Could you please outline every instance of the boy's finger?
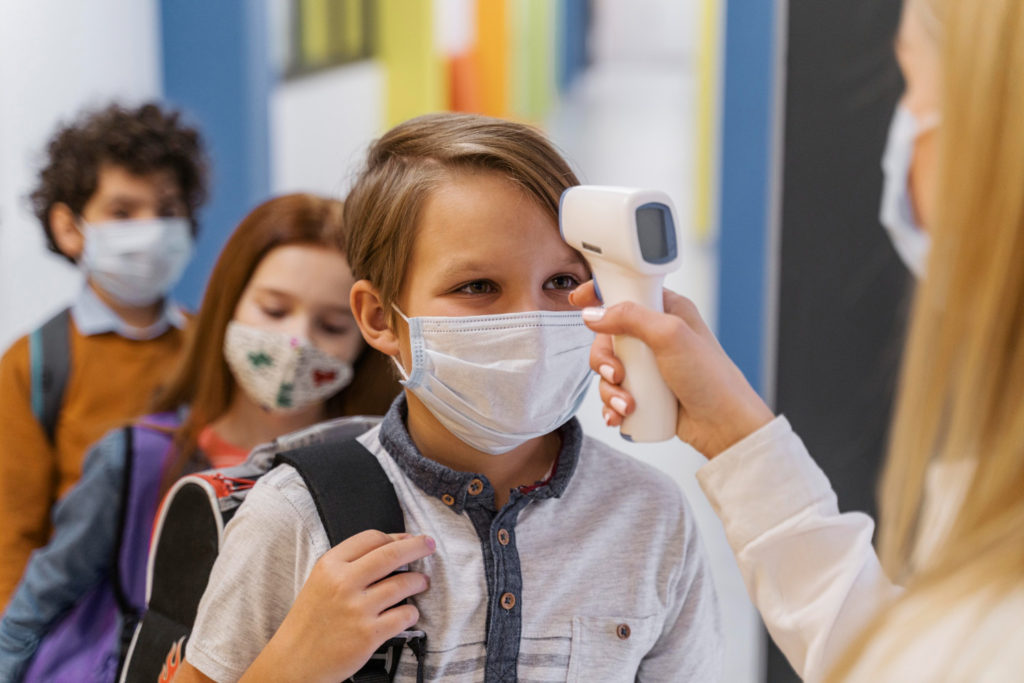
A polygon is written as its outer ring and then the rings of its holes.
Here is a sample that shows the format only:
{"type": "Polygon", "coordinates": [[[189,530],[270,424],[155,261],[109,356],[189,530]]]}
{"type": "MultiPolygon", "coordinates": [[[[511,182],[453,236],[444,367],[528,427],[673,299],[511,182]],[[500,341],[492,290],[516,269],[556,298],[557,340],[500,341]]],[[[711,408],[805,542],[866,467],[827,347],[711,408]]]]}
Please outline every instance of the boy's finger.
{"type": "Polygon", "coordinates": [[[383,636],[380,641],[381,644],[387,640],[396,636],[403,631],[412,629],[419,620],[419,610],[412,604],[402,604],[393,607],[383,612],[377,619],[377,629],[379,634],[383,636]]]}
{"type": "Polygon", "coordinates": [[[361,585],[366,586],[377,582],[402,567],[432,554],[436,547],[435,541],[428,536],[423,535],[393,542],[379,547],[360,558],[352,564],[354,572],[353,578],[361,585]]]}
{"type": "Polygon", "coordinates": [[[380,613],[410,597],[423,592],[429,588],[429,579],[423,574],[418,572],[404,571],[387,577],[375,583],[366,590],[366,596],[370,606],[380,613]]]}
{"type": "Polygon", "coordinates": [[[331,557],[331,561],[341,561],[347,563],[354,562],[368,553],[396,541],[391,535],[377,530],[367,530],[350,537],[325,553],[324,558],[331,557]]]}

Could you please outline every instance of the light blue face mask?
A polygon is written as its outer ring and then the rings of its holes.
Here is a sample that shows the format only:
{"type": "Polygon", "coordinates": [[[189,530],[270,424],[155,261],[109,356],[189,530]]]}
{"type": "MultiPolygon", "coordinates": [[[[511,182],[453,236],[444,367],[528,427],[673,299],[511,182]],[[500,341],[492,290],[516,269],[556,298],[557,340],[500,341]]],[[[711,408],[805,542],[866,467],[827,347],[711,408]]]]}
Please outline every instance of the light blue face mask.
{"type": "Polygon", "coordinates": [[[909,183],[916,141],[920,135],[935,128],[939,123],[939,116],[934,114],[919,122],[901,102],[894,113],[882,162],[884,181],[881,203],[880,219],[902,261],[919,278],[923,276],[930,247],[930,237],[922,227],[915,213],[909,183]]]}
{"type": "Polygon", "coordinates": [[[395,305],[395,309],[409,325],[412,367],[408,374],[396,358],[404,384],[452,434],[475,449],[494,455],[504,453],[531,439],[552,432],[570,419],[577,411],[590,384],[589,351],[595,335],[583,323],[579,311],[561,312],[539,311],[497,315],[454,317],[407,317],[395,305]]]}

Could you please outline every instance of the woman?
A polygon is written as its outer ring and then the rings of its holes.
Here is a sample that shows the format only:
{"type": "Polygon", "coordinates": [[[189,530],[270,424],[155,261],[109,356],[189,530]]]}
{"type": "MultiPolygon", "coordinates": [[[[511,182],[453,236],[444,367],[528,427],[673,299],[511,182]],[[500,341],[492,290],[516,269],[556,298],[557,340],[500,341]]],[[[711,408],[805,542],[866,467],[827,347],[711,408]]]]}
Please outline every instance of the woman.
{"type": "MultiPolygon", "coordinates": [[[[742,377],[688,301],[666,292],[666,315],[629,306],[586,310],[583,317],[601,334],[631,334],[649,343],[681,405],[677,434],[711,459],[697,477],[721,518],[750,591],[772,635],[798,673],[808,680],[901,681],[1018,681],[1024,668],[1024,417],[1024,74],[1024,2],[1013,0],[907,0],[896,50],[908,85],[889,140],[884,216],[901,246],[901,256],[924,275],[916,295],[890,449],[881,485],[880,563],[871,545],[872,521],[860,513],[839,514],[831,488],[783,417],[775,418],[742,377]]],[[[615,426],[634,408],[633,399],[619,386],[624,371],[603,335],[592,350],[591,364],[601,375],[606,419],[615,426]]],[[[573,295],[577,305],[596,305],[591,286],[573,295]]]]}
{"type": "Polygon", "coordinates": [[[140,613],[145,604],[146,547],[160,497],[183,472],[238,464],[255,445],[331,417],[356,414],[383,414],[398,390],[384,359],[364,344],[348,307],[348,293],[353,281],[343,249],[342,202],[298,194],[272,199],[249,213],[229,239],[213,271],[204,300],[180,367],[155,405],[155,413],[140,419],[132,429],[112,432],[92,449],[79,484],[56,506],[52,542],[33,557],[0,626],[0,680],[19,680],[39,647],[26,678],[43,681],[71,671],[77,680],[113,680],[120,653],[118,599],[124,611],[140,613]],[[88,637],[75,644],[67,634],[82,628],[86,620],[88,637]],[[130,528],[144,530],[142,543],[130,544],[130,528]],[[130,520],[119,519],[126,511],[143,511],[130,520]]]}

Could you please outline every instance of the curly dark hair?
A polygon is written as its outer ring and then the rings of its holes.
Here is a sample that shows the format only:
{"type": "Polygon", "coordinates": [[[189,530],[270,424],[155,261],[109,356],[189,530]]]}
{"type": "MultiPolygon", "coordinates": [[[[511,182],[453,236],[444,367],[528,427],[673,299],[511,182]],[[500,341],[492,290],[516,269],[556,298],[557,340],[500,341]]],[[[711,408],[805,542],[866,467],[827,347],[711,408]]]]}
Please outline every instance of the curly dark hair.
{"type": "Polygon", "coordinates": [[[45,230],[48,249],[66,257],[55,243],[49,217],[55,203],[64,203],[78,215],[97,189],[99,169],[105,162],[120,166],[134,174],[143,175],[162,170],[170,170],[177,178],[194,230],[197,226],[196,212],[207,196],[207,163],[200,134],[196,129],[184,124],[180,112],[165,110],[155,103],[146,103],[134,109],[114,103],[102,109],[83,113],[78,119],[58,129],[48,145],[48,161],[39,176],[39,185],[30,196],[33,210],[45,230]]]}

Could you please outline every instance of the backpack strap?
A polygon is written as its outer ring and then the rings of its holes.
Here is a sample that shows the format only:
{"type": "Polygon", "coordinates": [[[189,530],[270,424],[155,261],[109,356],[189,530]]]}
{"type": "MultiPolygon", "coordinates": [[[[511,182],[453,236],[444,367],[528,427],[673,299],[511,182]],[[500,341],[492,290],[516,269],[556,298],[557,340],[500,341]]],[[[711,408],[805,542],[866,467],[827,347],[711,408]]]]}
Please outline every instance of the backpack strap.
{"type": "MultiPolygon", "coordinates": [[[[332,548],[352,536],[369,529],[376,529],[388,533],[404,532],[404,517],[393,486],[375,456],[354,438],[341,443],[316,443],[276,455],[275,462],[291,465],[299,473],[311,494],[332,548]]],[[[387,641],[350,680],[356,683],[386,683],[393,679],[402,647],[408,644],[417,658],[418,680],[423,679],[423,649],[426,636],[421,632],[405,632],[398,637],[387,641]]]]}
{"type": "Polygon", "coordinates": [[[29,335],[29,346],[31,385],[31,405],[34,416],[42,427],[50,443],[55,443],[56,427],[70,370],[70,308],[65,308],[29,335]]]}
{"type": "Polygon", "coordinates": [[[393,487],[375,456],[357,441],[353,439],[340,443],[318,443],[278,454],[274,464],[284,463],[293,466],[302,478],[310,492],[332,547],[352,536],[369,529],[377,529],[386,533],[399,533],[404,531],[404,517],[393,487]]]}
{"type": "Polygon", "coordinates": [[[117,535],[115,544],[111,574],[111,584],[116,602],[122,618],[122,625],[120,630],[118,671],[123,666],[130,642],[141,615],[132,603],[127,594],[121,573],[121,556],[130,504],[134,463],[134,429],[131,424],[123,428],[124,453],[123,478],[119,506],[117,535]]]}

